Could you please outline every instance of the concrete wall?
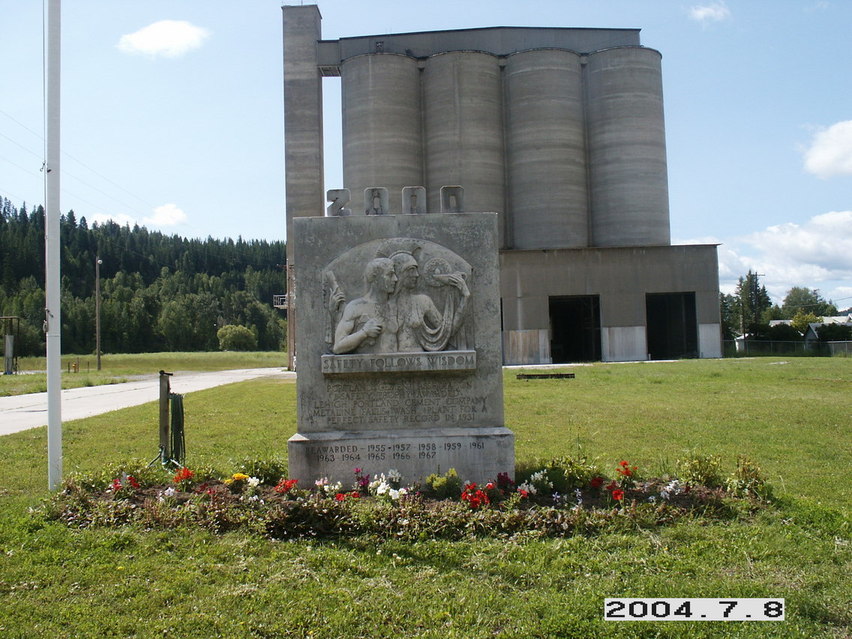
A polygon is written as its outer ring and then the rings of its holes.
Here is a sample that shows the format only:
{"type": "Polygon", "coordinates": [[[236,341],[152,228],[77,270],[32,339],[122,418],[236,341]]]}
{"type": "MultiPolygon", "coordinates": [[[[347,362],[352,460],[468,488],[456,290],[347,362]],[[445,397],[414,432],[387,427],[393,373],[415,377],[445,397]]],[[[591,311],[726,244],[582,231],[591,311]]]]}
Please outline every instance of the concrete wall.
{"type": "MultiPolygon", "coordinates": [[[[322,99],[322,87],[316,52],[316,42],[321,36],[321,18],[318,8],[313,5],[283,7],[283,84],[285,104],[284,122],[285,148],[286,221],[288,238],[292,238],[292,220],[296,217],[322,215],[324,210],[322,99]]],[[[292,253],[287,258],[292,261],[292,253]]]]}
{"type": "Polygon", "coordinates": [[[384,34],[342,38],[338,40],[320,42],[318,46],[318,61],[327,75],[334,75],[341,61],[359,55],[380,52],[401,54],[424,58],[446,51],[481,51],[504,56],[520,51],[545,48],[559,48],[579,52],[586,52],[621,46],[636,46],[640,44],[639,29],[561,28],[535,27],[490,27],[486,28],[394,34],[384,34]]]}
{"type": "MultiPolygon", "coordinates": [[[[700,356],[715,357],[721,355],[720,321],[718,297],[718,262],[715,245],[637,247],[534,251],[501,251],[501,292],[504,332],[550,329],[549,298],[553,296],[598,295],[600,300],[601,346],[603,361],[626,361],[647,358],[646,325],[646,293],[695,292],[700,356]]],[[[504,343],[515,338],[504,336],[504,343]]]]}

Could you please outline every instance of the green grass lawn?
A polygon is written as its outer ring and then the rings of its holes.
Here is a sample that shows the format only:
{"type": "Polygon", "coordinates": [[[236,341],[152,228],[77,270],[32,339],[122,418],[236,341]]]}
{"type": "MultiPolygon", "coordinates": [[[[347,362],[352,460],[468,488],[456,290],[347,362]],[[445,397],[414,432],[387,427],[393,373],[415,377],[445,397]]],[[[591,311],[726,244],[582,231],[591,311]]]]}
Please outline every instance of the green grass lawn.
{"type": "MultiPolygon", "coordinates": [[[[119,383],[140,375],[156,375],[160,369],[168,372],[183,371],[213,371],[235,369],[286,366],[287,354],[280,352],[167,352],[157,353],[101,355],[101,370],[97,371],[97,362],[95,356],[66,355],[62,357],[62,389],[119,383]]],[[[6,396],[47,391],[46,359],[42,357],[26,357],[19,360],[20,375],[0,375],[0,396],[6,396]]]]}
{"type": "MultiPolygon", "coordinates": [[[[849,529],[852,403],[852,363],[849,359],[798,358],[618,364],[573,367],[577,379],[517,381],[515,369],[505,371],[506,425],[515,432],[518,462],[561,455],[587,455],[608,470],[625,458],[647,475],[674,472],[676,460],[689,450],[719,455],[730,472],[738,454],[747,454],[762,466],[780,500],[752,516],[712,523],[699,518],[652,530],[561,539],[472,539],[468,541],[385,541],[364,537],[334,540],[272,541],[241,532],[218,535],[195,529],[145,531],[135,528],[72,530],[28,511],[47,495],[45,428],[0,438],[0,637],[159,637],[171,635],[197,637],[852,637],[849,529]],[[785,597],[787,605],[786,622],[603,622],[604,597],[785,597]]],[[[295,384],[278,380],[259,380],[190,394],[185,397],[187,461],[190,466],[210,465],[228,474],[244,459],[286,455],[286,440],[296,431],[295,384]]],[[[157,456],[157,407],[154,403],[64,425],[65,470],[97,471],[112,462],[157,456]]]]}

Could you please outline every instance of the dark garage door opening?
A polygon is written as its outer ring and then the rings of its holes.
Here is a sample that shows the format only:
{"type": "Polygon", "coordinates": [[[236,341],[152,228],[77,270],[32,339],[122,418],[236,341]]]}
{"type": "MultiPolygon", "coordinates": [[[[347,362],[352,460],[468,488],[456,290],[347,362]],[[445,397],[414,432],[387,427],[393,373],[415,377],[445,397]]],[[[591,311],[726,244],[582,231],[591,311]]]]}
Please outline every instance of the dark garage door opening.
{"type": "Polygon", "coordinates": [[[646,295],[646,318],[647,342],[650,359],[655,360],[666,359],[695,358],[699,357],[698,348],[695,296],[694,291],[684,293],[659,293],[646,295]]]}
{"type": "Polygon", "coordinates": [[[599,296],[592,296],[562,296],[549,298],[549,308],[551,332],[551,358],[553,363],[601,361],[600,312],[599,296]]]}

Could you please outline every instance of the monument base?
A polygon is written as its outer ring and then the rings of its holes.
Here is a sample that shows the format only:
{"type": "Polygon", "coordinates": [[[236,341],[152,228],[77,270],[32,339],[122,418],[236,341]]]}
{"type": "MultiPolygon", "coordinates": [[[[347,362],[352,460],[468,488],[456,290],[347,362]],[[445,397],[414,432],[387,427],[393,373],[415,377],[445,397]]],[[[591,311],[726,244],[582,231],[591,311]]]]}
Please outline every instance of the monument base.
{"type": "Polygon", "coordinates": [[[288,442],[289,477],[298,479],[302,486],[311,487],[316,480],[326,477],[332,482],[342,482],[347,489],[355,480],[354,468],[360,468],[362,473],[376,476],[394,469],[401,473],[403,486],[423,483],[430,474],[444,474],[451,468],[455,469],[461,480],[481,483],[496,480],[499,473],[505,473],[514,478],[514,434],[506,427],[480,427],[476,428],[444,428],[413,431],[335,431],[294,434],[288,442]]]}

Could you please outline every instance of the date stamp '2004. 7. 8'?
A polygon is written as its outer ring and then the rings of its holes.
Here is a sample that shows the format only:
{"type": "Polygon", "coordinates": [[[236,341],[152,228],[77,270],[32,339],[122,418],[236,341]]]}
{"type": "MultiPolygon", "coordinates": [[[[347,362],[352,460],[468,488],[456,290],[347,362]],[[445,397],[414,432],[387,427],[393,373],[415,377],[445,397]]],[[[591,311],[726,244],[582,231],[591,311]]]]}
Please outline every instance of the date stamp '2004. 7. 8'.
{"type": "Polygon", "coordinates": [[[785,621],[785,600],[781,598],[732,598],[728,599],[700,598],[606,598],[604,602],[604,620],[613,621],[785,621]]]}

